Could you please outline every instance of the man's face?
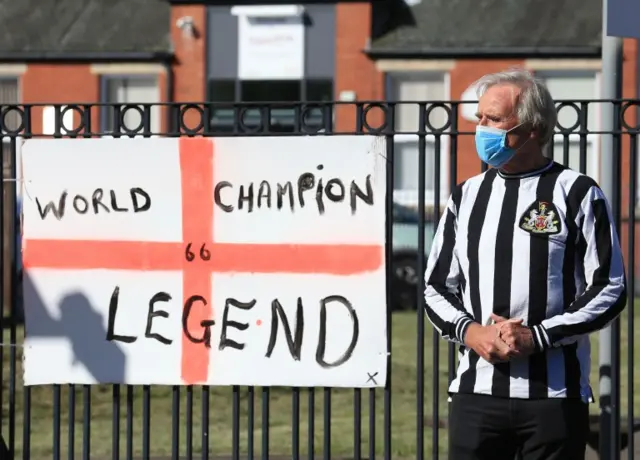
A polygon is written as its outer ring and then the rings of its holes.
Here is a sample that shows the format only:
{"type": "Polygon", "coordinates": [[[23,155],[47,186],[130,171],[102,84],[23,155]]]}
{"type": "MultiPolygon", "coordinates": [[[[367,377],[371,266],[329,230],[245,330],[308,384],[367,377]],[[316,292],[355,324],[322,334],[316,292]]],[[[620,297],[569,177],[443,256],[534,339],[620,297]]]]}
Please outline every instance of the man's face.
{"type": "Polygon", "coordinates": [[[498,85],[488,88],[479,100],[477,116],[479,125],[507,130],[514,129],[507,134],[508,147],[517,148],[522,146],[530,136],[530,132],[523,127],[516,128],[519,123],[516,112],[517,103],[520,93],[520,89],[513,85],[503,85],[498,85]]]}

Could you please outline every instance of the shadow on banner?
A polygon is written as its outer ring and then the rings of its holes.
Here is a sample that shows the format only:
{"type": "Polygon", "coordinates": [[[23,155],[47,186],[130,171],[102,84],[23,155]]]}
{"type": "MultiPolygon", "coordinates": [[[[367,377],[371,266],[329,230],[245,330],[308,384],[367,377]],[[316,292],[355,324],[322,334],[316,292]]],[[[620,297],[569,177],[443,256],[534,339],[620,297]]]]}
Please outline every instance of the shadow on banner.
{"type": "MultiPolygon", "coordinates": [[[[124,379],[126,356],[117,343],[106,341],[107,321],[82,292],[69,292],[56,307],[45,306],[42,297],[30,276],[28,271],[23,271],[21,252],[21,232],[19,228],[20,219],[18,219],[16,248],[14,255],[15,268],[18,274],[18,283],[12,317],[7,323],[16,325],[24,322],[25,334],[31,339],[47,338],[67,340],[72,350],[73,358],[73,365],[82,365],[97,382],[124,379]]],[[[20,202],[18,201],[17,211],[20,216],[20,202]]]]}

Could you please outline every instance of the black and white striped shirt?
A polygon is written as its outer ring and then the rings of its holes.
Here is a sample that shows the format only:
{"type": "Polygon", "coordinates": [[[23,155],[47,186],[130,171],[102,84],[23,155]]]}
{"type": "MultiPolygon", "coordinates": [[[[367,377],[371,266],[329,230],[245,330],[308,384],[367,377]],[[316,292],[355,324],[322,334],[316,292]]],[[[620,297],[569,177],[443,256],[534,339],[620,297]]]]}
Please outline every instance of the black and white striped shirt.
{"type": "Polygon", "coordinates": [[[445,339],[462,345],[466,330],[471,323],[490,324],[490,313],[509,318],[521,318],[532,330],[537,352],[528,357],[494,365],[482,359],[472,350],[462,346],[457,374],[449,389],[450,393],[476,393],[515,398],[581,397],[585,401],[593,401],[589,381],[590,365],[590,343],[588,334],[607,326],[623,309],[626,302],[626,286],[623,259],[608,201],[594,180],[554,162],[541,169],[527,174],[510,175],[491,169],[460,184],[450,197],[433,242],[425,275],[426,316],[445,339]]]}

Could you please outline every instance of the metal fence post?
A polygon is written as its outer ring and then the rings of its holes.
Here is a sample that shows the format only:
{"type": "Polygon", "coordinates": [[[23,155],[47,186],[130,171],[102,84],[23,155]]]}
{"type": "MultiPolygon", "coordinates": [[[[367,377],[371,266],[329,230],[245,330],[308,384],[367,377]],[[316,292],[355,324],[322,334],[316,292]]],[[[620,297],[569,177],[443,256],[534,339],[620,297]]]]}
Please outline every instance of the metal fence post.
{"type": "MultiPolygon", "coordinates": [[[[619,441],[619,425],[620,409],[617,400],[619,391],[613,386],[621,380],[615,377],[620,373],[618,356],[619,326],[616,322],[600,332],[599,352],[600,424],[600,460],[617,460],[620,454],[619,441]]],[[[622,76],[622,38],[607,36],[607,0],[603,0],[602,17],[602,97],[611,100],[621,98],[622,76]]],[[[619,219],[620,193],[615,189],[620,187],[618,174],[619,160],[620,151],[615,148],[621,144],[614,142],[614,134],[602,136],[600,184],[603,191],[610,201],[614,212],[619,219]]],[[[616,125],[614,116],[620,113],[613,103],[603,103],[602,108],[602,131],[612,132],[616,125]]]]}

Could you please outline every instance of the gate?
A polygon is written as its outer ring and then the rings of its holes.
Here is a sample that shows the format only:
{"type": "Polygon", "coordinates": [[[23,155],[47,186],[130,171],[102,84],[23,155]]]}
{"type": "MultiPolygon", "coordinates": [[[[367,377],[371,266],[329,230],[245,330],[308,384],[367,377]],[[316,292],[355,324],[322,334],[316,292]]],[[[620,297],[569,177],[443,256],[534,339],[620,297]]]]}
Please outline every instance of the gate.
{"type": "MultiPolygon", "coordinates": [[[[463,102],[383,102],[279,104],[187,104],[141,105],[101,105],[95,104],[2,106],[0,112],[3,158],[3,199],[0,203],[0,225],[3,229],[3,262],[0,266],[4,309],[0,322],[2,353],[0,357],[0,425],[4,447],[1,459],[100,459],[167,458],[238,459],[242,458],[405,459],[447,458],[447,387],[455,368],[454,349],[434,335],[424,316],[423,274],[431,236],[450,189],[461,179],[486,169],[477,158],[473,145],[473,124],[461,116],[463,102]],[[21,294],[22,276],[19,245],[19,218],[16,210],[19,166],[15,160],[23,138],[41,137],[158,136],[322,136],[371,133],[387,136],[387,216],[387,259],[389,371],[386,388],[379,390],[315,388],[193,387],[60,385],[23,387],[21,366],[23,325],[21,294]],[[44,133],[37,126],[44,110],[55,112],[54,132],[44,133]],[[415,120],[414,130],[398,130],[396,120],[402,110],[415,120]],[[164,131],[151,132],[151,116],[161,113],[164,131]],[[274,111],[291,114],[291,124],[275,124],[274,111]],[[393,239],[409,229],[404,241],[393,239]]],[[[630,305],[613,326],[613,367],[601,370],[612,378],[612,394],[591,405],[593,450],[604,444],[602,459],[618,458],[622,449],[626,458],[634,458],[634,418],[640,399],[635,396],[634,340],[636,237],[638,127],[636,123],[638,101],[558,101],[559,122],[549,156],[582,172],[598,175],[597,153],[613,156],[619,184],[611,200],[626,260],[630,305]],[[614,107],[614,131],[598,131],[597,114],[602,103],[614,107]],[[598,152],[602,137],[611,136],[614,148],[612,152],[598,152]]],[[[598,396],[598,334],[592,336],[593,354],[592,386],[598,396]]]]}

